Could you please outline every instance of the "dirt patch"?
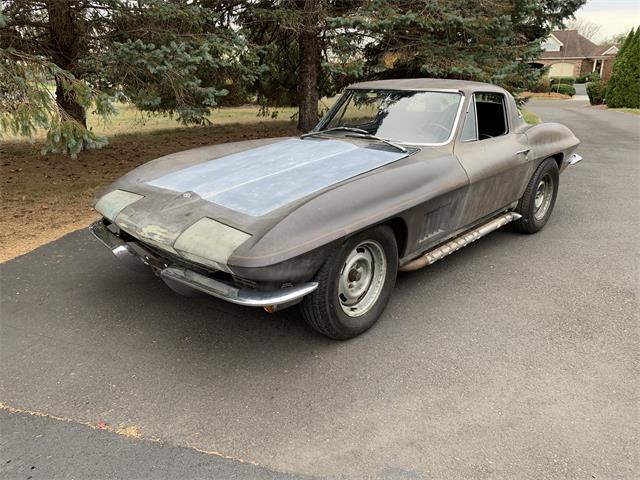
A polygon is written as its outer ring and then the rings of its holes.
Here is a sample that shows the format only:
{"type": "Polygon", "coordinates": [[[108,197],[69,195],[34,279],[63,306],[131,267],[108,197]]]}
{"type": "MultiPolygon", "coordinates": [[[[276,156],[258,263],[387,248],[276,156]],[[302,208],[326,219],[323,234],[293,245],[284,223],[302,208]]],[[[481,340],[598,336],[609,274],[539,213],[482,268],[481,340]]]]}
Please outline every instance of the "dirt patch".
{"type": "Polygon", "coordinates": [[[179,151],[206,145],[261,138],[296,135],[295,124],[289,121],[270,121],[249,123],[217,125],[206,127],[196,127],[117,135],[111,138],[108,146],[100,150],[84,152],[75,160],[63,155],[40,155],[41,144],[21,142],[1,142],[0,153],[0,262],[28,252],[65,234],[86,226],[98,217],[91,207],[94,196],[102,188],[133,168],[158,157],[179,151]]]}

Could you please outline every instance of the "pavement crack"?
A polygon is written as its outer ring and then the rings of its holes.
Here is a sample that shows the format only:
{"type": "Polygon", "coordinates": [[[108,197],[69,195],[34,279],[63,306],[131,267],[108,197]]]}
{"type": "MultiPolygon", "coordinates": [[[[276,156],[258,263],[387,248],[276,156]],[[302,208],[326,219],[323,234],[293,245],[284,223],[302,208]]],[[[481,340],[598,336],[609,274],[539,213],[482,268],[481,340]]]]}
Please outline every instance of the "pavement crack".
{"type": "MultiPolygon", "coordinates": [[[[46,412],[16,407],[0,402],[0,410],[13,414],[21,414],[45,418],[56,421],[73,423],[87,427],[96,430],[103,430],[117,435],[135,440],[147,441],[157,443],[165,443],[156,437],[147,437],[143,436],[138,426],[116,426],[110,425],[103,421],[93,422],[74,419],[63,417],[46,412]]],[[[258,463],[229,455],[213,450],[206,450],[190,445],[171,445],[178,448],[186,448],[200,453],[254,466],[261,467],[258,463]]]]}
{"type": "MultiPolygon", "coordinates": [[[[136,439],[142,439],[139,427],[135,426],[112,426],[102,421],[96,422],[83,421],[62,417],[45,412],[31,410],[10,406],[4,403],[0,402],[0,409],[13,414],[26,414],[37,417],[43,417],[58,421],[69,422],[79,424],[97,430],[103,430],[126,437],[136,439]]],[[[149,437],[143,439],[152,441],[159,442],[159,440],[149,437]]]]}

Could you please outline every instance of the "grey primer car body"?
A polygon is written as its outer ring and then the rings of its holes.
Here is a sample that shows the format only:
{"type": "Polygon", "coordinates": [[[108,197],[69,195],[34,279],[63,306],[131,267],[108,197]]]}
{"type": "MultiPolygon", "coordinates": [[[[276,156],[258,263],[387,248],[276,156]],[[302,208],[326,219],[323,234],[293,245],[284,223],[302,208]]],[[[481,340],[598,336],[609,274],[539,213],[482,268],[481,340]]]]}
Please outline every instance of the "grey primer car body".
{"type": "MultiPolygon", "coordinates": [[[[313,278],[330,255],[347,237],[380,224],[390,224],[396,236],[400,271],[430,251],[438,258],[468,243],[470,231],[488,222],[514,210],[539,164],[552,156],[561,172],[580,158],[574,152],[580,142],[566,126],[555,124],[527,125],[522,119],[512,96],[501,88],[483,83],[427,79],[411,79],[366,82],[351,86],[316,128],[316,132],[331,127],[328,121],[352,94],[445,92],[454,96],[449,137],[423,143],[390,136],[400,147],[341,131],[293,138],[256,140],[209,146],[172,154],[144,164],[115,182],[99,195],[95,207],[105,218],[92,226],[95,235],[118,256],[152,268],[169,286],[184,293],[197,290],[237,303],[272,308],[291,305],[318,287],[313,278]],[[479,129],[481,108],[484,116],[495,115],[499,131],[503,124],[505,130],[482,134],[479,129]],[[485,96],[500,100],[492,106],[478,101],[485,96]],[[445,251],[436,251],[445,244],[445,251]]],[[[497,227],[516,217],[507,217],[497,227]]]]}

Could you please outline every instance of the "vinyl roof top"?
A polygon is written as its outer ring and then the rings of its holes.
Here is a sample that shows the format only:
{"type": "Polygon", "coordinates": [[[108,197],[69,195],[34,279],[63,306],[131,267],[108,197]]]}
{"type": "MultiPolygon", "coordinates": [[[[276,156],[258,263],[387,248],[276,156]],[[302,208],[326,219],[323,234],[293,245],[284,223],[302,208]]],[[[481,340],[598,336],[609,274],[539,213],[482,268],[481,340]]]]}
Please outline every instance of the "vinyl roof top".
{"type": "Polygon", "coordinates": [[[378,89],[401,90],[456,90],[468,93],[477,91],[498,92],[503,93],[506,91],[498,86],[486,83],[459,80],[424,78],[408,79],[376,80],[353,84],[348,88],[357,89],[378,89]]]}

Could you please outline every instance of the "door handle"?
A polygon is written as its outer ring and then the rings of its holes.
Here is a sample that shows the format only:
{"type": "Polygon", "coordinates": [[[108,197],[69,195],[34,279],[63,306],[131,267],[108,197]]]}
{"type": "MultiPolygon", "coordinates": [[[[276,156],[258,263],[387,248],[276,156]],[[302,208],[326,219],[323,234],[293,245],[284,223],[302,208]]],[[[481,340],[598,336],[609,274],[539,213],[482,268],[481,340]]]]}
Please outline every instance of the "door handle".
{"type": "Polygon", "coordinates": [[[525,155],[529,153],[531,149],[529,148],[525,148],[527,149],[523,149],[516,152],[516,155],[522,154],[526,154],[525,155]]]}

